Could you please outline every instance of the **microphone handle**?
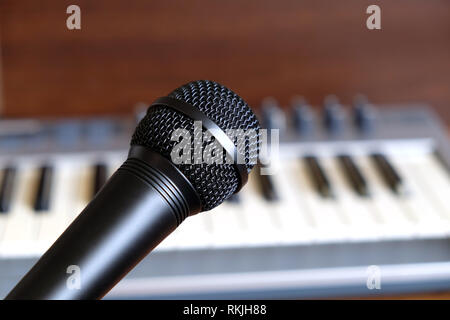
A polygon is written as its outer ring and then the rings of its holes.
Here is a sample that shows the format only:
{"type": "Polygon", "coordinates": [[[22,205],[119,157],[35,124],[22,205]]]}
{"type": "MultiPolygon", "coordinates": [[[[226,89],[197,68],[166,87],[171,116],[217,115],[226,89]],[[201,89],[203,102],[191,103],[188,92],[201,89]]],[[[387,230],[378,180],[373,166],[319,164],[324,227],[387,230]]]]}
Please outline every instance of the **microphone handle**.
{"type": "Polygon", "coordinates": [[[186,217],[200,211],[200,201],[193,187],[180,171],[160,155],[144,147],[132,146],[127,160],[109,180],[89,204],[8,295],[5,299],[100,299],[141,260],[179,225],[186,217]],[[73,279],[79,275],[79,282],[73,279]],[[75,270],[80,274],[71,273],[75,270]]]}

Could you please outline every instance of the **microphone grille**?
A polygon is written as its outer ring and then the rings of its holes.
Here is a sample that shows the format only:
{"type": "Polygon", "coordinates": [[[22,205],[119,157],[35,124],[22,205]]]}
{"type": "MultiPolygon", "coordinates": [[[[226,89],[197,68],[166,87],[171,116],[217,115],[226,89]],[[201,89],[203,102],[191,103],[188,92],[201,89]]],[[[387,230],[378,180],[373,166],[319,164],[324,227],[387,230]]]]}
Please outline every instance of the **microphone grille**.
{"type": "MultiPolygon", "coordinates": [[[[259,150],[259,123],[255,115],[246,102],[231,90],[215,82],[203,80],[188,83],[171,92],[168,96],[190,104],[197,108],[226,132],[226,129],[240,129],[252,132],[253,136],[249,136],[249,141],[258,141],[254,143],[237,144],[233,137],[230,137],[235,144],[240,154],[245,155],[245,165],[249,173],[256,162],[259,150]]],[[[186,129],[193,134],[194,120],[184,114],[164,106],[156,106],[148,109],[146,116],[139,123],[132,138],[131,145],[139,145],[147,147],[159,153],[171,161],[171,151],[178,142],[171,140],[172,132],[176,129],[186,129]]],[[[192,153],[192,164],[175,164],[191,183],[199,195],[204,211],[214,208],[232,195],[239,185],[239,177],[234,165],[225,163],[221,164],[195,164],[192,153]]]]}

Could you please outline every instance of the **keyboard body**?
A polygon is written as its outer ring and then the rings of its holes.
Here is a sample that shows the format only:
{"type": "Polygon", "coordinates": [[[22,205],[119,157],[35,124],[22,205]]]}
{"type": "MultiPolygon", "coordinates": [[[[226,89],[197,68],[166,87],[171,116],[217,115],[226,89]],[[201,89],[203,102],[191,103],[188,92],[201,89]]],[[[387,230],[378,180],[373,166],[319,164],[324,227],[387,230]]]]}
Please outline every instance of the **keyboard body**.
{"type": "MultiPolygon", "coordinates": [[[[317,116],[313,132],[303,136],[290,127],[280,133],[279,158],[272,160],[277,170],[269,179],[278,196],[276,200],[267,199],[262,195],[259,176],[254,172],[236,201],[228,201],[217,208],[189,218],[110,292],[105,298],[165,299],[180,298],[196,299],[265,298],[309,298],[391,294],[403,292],[450,289],[450,147],[446,130],[428,106],[391,105],[377,108],[376,125],[370,132],[362,132],[353,126],[349,116],[339,134],[332,134],[322,127],[317,116]],[[391,190],[375,167],[371,154],[384,154],[403,180],[406,191],[399,195],[391,190]],[[369,194],[363,197],[355,191],[337,158],[344,154],[351,157],[367,181],[369,194]],[[305,158],[312,156],[319,161],[333,189],[333,197],[322,197],[313,182],[305,158]],[[371,288],[372,277],[378,277],[380,288],[371,288]]],[[[102,164],[109,176],[124,161],[135,122],[133,117],[107,117],[99,119],[0,120],[0,168],[16,167],[15,184],[9,211],[0,213],[0,296],[4,296],[72,221],[93,196],[93,181],[96,175],[95,165],[102,164]],[[52,187],[47,210],[35,211],[36,191],[42,178],[42,167],[52,167],[52,187]]]]}

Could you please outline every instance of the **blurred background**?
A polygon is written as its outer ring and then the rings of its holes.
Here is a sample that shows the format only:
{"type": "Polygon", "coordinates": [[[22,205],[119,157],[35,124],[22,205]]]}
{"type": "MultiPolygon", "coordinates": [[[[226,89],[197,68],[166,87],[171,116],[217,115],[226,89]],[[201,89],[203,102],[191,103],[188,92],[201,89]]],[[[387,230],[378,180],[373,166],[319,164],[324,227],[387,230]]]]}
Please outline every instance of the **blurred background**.
{"type": "Polygon", "coordinates": [[[399,102],[428,102],[449,122],[450,81],[450,4],[444,0],[429,1],[421,0],[375,1],[348,0],[344,1],[252,0],[210,1],[192,0],[147,1],[133,0],[62,1],[58,0],[22,1],[2,0],[0,4],[0,29],[2,56],[2,114],[6,116],[86,115],[110,113],[130,113],[136,102],[151,101],[192,79],[212,79],[232,88],[256,108],[264,97],[271,95],[286,105],[293,95],[301,94],[314,105],[320,104],[326,94],[334,93],[348,104],[356,93],[365,93],[374,103],[399,102]],[[66,25],[66,8],[71,4],[80,5],[82,30],[67,30],[66,25]],[[367,30],[366,25],[366,9],[372,3],[381,7],[381,30],[367,30]]]}
{"type": "MultiPolygon", "coordinates": [[[[61,0],[0,0],[0,185],[0,213],[0,230],[0,296],[5,295],[64,228],[95,194],[125,156],[130,134],[135,125],[133,117],[137,103],[149,103],[191,80],[207,79],[216,81],[232,89],[259,112],[265,97],[274,97],[286,111],[294,96],[302,96],[315,108],[321,107],[326,96],[334,93],[344,105],[351,105],[355,94],[364,94],[380,111],[379,128],[369,135],[370,114],[361,113],[360,122],[340,128],[342,136],[328,134],[341,125],[339,111],[334,104],[325,115],[325,126],[317,125],[317,137],[296,129],[285,142],[294,144],[300,150],[318,153],[301,165],[296,154],[284,173],[270,181],[254,179],[240,200],[229,201],[210,218],[206,215],[194,225],[204,230],[186,229],[164,243],[165,251],[142,263],[113,297],[163,297],[272,297],[328,297],[343,296],[358,297],[373,293],[366,289],[366,267],[370,265],[396,266],[383,269],[388,279],[381,296],[439,291],[443,294],[413,296],[421,298],[450,298],[450,207],[447,200],[450,195],[450,180],[445,165],[450,166],[450,149],[446,129],[450,122],[450,2],[445,0],[345,1],[319,0],[228,0],[170,0],[164,1],[122,0],[71,1],[61,0]],[[282,231],[280,237],[291,235],[287,246],[279,245],[271,222],[255,231],[242,229],[236,217],[246,216],[251,223],[292,211],[304,215],[309,205],[319,227],[308,233],[282,231]],[[340,211],[347,211],[351,221],[352,244],[348,244],[346,231],[331,239],[327,226],[340,211]],[[67,7],[73,3],[81,7],[81,30],[67,30],[67,7]],[[374,3],[381,8],[381,30],[368,30],[366,8],[374,3]],[[377,210],[386,218],[380,234],[372,234],[374,222],[363,224],[360,212],[366,212],[368,217],[377,210]],[[219,250],[203,249],[206,226],[212,226],[219,250]],[[324,199],[323,182],[319,174],[326,174],[337,192],[334,199],[324,199]],[[359,167],[374,194],[361,196],[361,181],[351,181],[359,167]],[[171,293],[170,276],[185,276],[186,284],[171,293]],[[12,118],[34,118],[59,119],[54,122],[6,122],[12,118]],[[412,196],[405,198],[400,191],[404,183],[410,187],[412,196]],[[429,105],[439,118],[417,106],[422,103],[429,105]],[[230,286],[237,288],[237,295],[225,295],[230,286]],[[351,153],[345,160],[334,156],[343,152],[351,153]],[[18,179],[15,193],[11,192],[13,179],[18,179]],[[262,286],[265,290],[255,293],[252,288],[262,286]],[[119,114],[115,119],[95,118],[119,114]],[[273,202],[276,188],[280,202],[273,202]],[[398,112],[394,107],[401,104],[404,108],[398,112]],[[200,283],[206,291],[199,294],[200,283]],[[384,155],[368,154],[374,150],[384,155]],[[61,211],[68,215],[61,220],[61,211]],[[213,291],[223,287],[223,293],[213,291]]],[[[299,121],[309,122],[305,109],[299,108],[299,121]]],[[[309,228],[305,222],[291,223],[288,216],[287,225],[309,228]]],[[[270,109],[268,120],[278,118],[270,109]]]]}

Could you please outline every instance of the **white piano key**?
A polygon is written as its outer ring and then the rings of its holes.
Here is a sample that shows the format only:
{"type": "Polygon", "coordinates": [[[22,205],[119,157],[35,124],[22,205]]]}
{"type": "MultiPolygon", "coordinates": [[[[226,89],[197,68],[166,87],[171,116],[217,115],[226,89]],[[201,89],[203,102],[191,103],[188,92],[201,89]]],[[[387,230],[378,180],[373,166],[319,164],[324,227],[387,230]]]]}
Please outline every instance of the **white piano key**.
{"type": "Polygon", "coordinates": [[[279,197],[278,201],[268,204],[274,207],[273,211],[279,221],[281,229],[281,240],[286,244],[303,244],[310,243],[315,240],[316,233],[314,231],[315,223],[313,213],[308,211],[308,209],[303,198],[302,190],[298,186],[298,181],[291,181],[292,173],[298,170],[298,161],[287,161],[280,164],[279,169],[275,174],[271,176],[275,188],[279,197]]]}
{"type": "MultiPolygon", "coordinates": [[[[319,242],[335,242],[346,241],[350,239],[348,232],[349,227],[344,218],[336,208],[336,199],[326,199],[322,197],[314,187],[307,170],[309,170],[303,161],[299,160],[296,163],[296,170],[293,170],[291,177],[297,181],[297,186],[299,190],[299,197],[304,202],[308,212],[312,213],[315,223],[314,233],[315,231],[314,241],[319,242]]],[[[332,188],[335,182],[330,179],[332,188]]],[[[328,174],[328,170],[324,167],[324,169],[328,174]]]]}
{"type": "Polygon", "coordinates": [[[426,193],[428,198],[435,206],[441,215],[450,218],[450,204],[449,200],[450,192],[450,173],[439,161],[434,154],[420,156],[411,159],[410,166],[414,171],[416,176],[419,181],[419,185],[421,185],[426,193]]]}
{"type": "Polygon", "coordinates": [[[167,237],[154,249],[159,251],[193,249],[207,248],[211,247],[211,226],[209,220],[209,213],[201,212],[198,214],[187,218],[167,237]]]}
{"type": "Polygon", "coordinates": [[[382,178],[368,157],[359,157],[357,160],[362,172],[366,177],[371,186],[372,197],[376,200],[372,202],[372,210],[382,222],[382,226],[381,231],[384,239],[405,239],[418,236],[418,230],[414,220],[413,220],[408,212],[398,204],[399,195],[393,193],[384,182],[382,178]]]}
{"type": "Polygon", "coordinates": [[[157,251],[162,251],[173,250],[177,248],[178,242],[178,233],[181,232],[180,229],[177,228],[177,229],[166,237],[154,250],[157,251]]]}
{"type": "Polygon", "coordinates": [[[71,219],[72,220],[78,216],[93,198],[93,187],[95,176],[95,170],[94,165],[97,163],[103,163],[106,165],[107,173],[107,181],[114,172],[115,172],[122,163],[121,159],[122,157],[115,154],[105,155],[102,157],[98,157],[82,158],[77,161],[73,161],[69,164],[74,168],[72,169],[76,174],[72,175],[72,185],[74,186],[73,193],[75,193],[74,198],[74,208],[71,219]]]}
{"type": "Polygon", "coordinates": [[[54,172],[50,207],[48,211],[36,213],[35,219],[39,225],[39,230],[36,244],[41,252],[45,252],[63,232],[70,222],[70,217],[74,216],[73,205],[76,194],[73,184],[73,173],[76,172],[74,166],[69,163],[60,162],[60,163],[54,166],[54,172]]]}
{"type": "Polygon", "coordinates": [[[35,245],[39,226],[36,222],[36,216],[33,207],[33,202],[35,197],[39,172],[39,168],[29,163],[22,163],[17,173],[16,191],[13,197],[11,209],[5,220],[5,229],[0,246],[0,256],[33,256],[37,254],[37,249],[35,245]]]}
{"type": "Polygon", "coordinates": [[[198,214],[187,218],[167,237],[154,249],[156,250],[161,251],[190,249],[197,249],[210,247],[211,231],[210,225],[208,221],[209,217],[208,213],[201,212],[198,214]]]}
{"type": "Polygon", "coordinates": [[[398,201],[413,213],[417,220],[419,234],[423,237],[441,237],[450,234],[450,219],[446,214],[439,211],[440,209],[432,199],[426,199],[427,189],[426,191],[427,186],[421,183],[418,177],[417,167],[410,163],[417,161],[408,159],[393,157],[391,160],[399,172],[405,179],[409,193],[398,201]]]}
{"type": "MultiPolygon", "coordinates": [[[[349,226],[348,230],[350,238],[355,241],[372,240],[378,240],[382,237],[381,224],[379,217],[370,209],[369,202],[377,200],[372,197],[367,197],[365,198],[358,195],[347,180],[346,174],[342,169],[337,159],[328,158],[323,161],[324,168],[327,168],[327,172],[333,183],[336,199],[336,209],[341,211],[345,216],[349,226]]],[[[359,169],[358,161],[354,158],[353,160],[359,169]]]]}
{"type": "Polygon", "coordinates": [[[246,226],[244,220],[239,211],[240,205],[238,204],[230,204],[225,202],[209,212],[203,213],[204,214],[208,214],[211,228],[209,234],[210,242],[213,248],[230,247],[235,247],[245,245],[245,236],[246,226]]]}
{"type": "Polygon", "coordinates": [[[73,200],[74,206],[73,210],[69,212],[68,223],[69,224],[78,216],[87,205],[92,198],[92,188],[94,176],[94,169],[91,162],[82,161],[79,165],[74,165],[74,169],[78,174],[72,175],[70,183],[73,185],[73,193],[74,195],[73,200]]]}
{"type": "Polygon", "coordinates": [[[186,218],[175,231],[173,237],[166,243],[161,247],[164,249],[192,249],[207,248],[211,247],[211,230],[209,229],[206,220],[208,219],[207,215],[213,214],[210,212],[202,212],[198,214],[187,218],[186,218]]]}
{"type": "Polygon", "coordinates": [[[240,192],[240,196],[242,204],[242,210],[241,215],[244,220],[246,230],[243,234],[243,242],[248,244],[249,246],[260,245],[273,245],[281,243],[281,231],[272,207],[268,206],[264,201],[260,191],[256,175],[260,173],[255,170],[249,176],[247,184],[240,192]]]}

